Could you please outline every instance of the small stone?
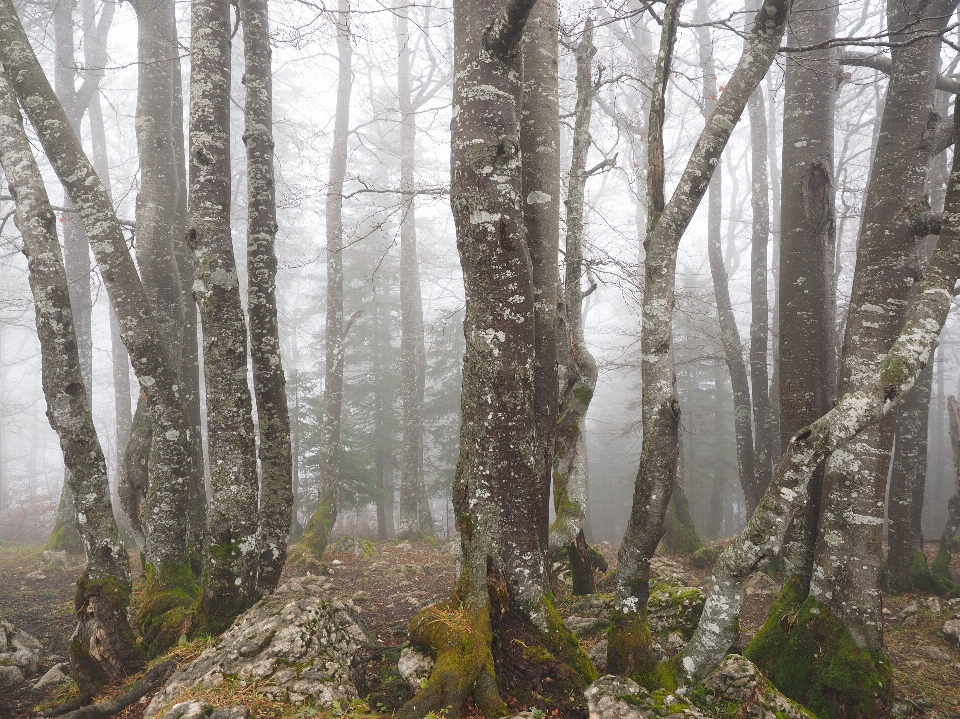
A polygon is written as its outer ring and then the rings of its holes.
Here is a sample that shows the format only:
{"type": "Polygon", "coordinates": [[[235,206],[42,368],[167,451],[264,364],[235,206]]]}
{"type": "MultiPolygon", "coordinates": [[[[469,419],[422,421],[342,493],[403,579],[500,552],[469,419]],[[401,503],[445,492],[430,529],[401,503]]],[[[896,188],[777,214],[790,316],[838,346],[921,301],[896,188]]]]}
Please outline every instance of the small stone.
{"type": "Polygon", "coordinates": [[[331,564],[335,566],[340,566],[344,564],[341,560],[337,559],[333,559],[335,560],[332,560],[331,564]]]}
{"type": "Polygon", "coordinates": [[[164,715],[165,719],[205,719],[212,712],[213,708],[209,703],[201,700],[191,700],[176,704],[164,715]]]}
{"type": "Polygon", "coordinates": [[[939,648],[931,645],[927,645],[920,647],[919,651],[926,658],[934,660],[947,662],[951,660],[951,656],[946,652],[939,648]]]}
{"type": "Polygon", "coordinates": [[[588,636],[606,627],[607,623],[607,619],[600,617],[584,617],[573,615],[564,620],[565,625],[578,637],[588,636]]]}
{"type": "Polygon", "coordinates": [[[40,570],[36,570],[36,571],[29,573],[25,576],[26,579],[37,580],[42,580],[46,579],[46,575],[44,574],[40,570]]]}
{"type": "Polygon", "coordinates": [[[761,572],[757,572],[750,576],[744,587],[744,592],[750,596],[774,596],[778,593],[780,589],[779,585],[765,573],[761,572]]]}
{"type": "Polygon", "coordinates": [[[66,674],[63,670],[67,664],[58,663],[45,673],[32,687],[38,690],[45,689],[49,687],[57,686],[63,683],[71,681],[71,677],[66,674]]]}
{"type": "Polygon", "coordinates": [[[598,641],[586,651],[597,670],[602,676],[606,671],[606,667],[608,643],[605,638],[598,641]]]}
{"type": "Polygon", "coordinates": [[[41,558],[42,563],[58,566],[63,569],[73,567],[76,563],[73,557],[65,550],[59,551],[47,550],[42,553],[41,558]]]}
{"type": "Polygon", "coordinates": [[[956,645],[960,645],[960,619],[952,619],[946,621],[943,626],[942,631],[943,634],[948,641],[956,645]]]}
{"type": "Polygon", "coordinates": [[[435,663],[433,659],[409,646],[401,651],[398,663],[398,671],[413,691],[420,689],[421,681],[429,676],[433,669],[435,663]]]}
{"type": "Polygon", "coordinates": [[[236,705],[236,706],[216,708],[210,715],[209,719],[251,719],[252,715],[248,707],[244,705],[236,705]]]}
{"type": "Polygon", "coordinates": [[[396,548],[403,551],[408,551],[412,550],[412,546],[409,541],[402,541],[396,545],[396,548]]]}
{"type": "Polygon", "coordinates": [[[25,677],[19,667],[13,666],[4,666],[0,665],[0,690],[12,689],[19,686],[25,681],[25,677]]]}
{"type": "Polygon", "coordinates": [[[938,597],[928,597],[926,601],[925,600],[926,608],[936,617],[941,616],[941,606],[938,597]]]}

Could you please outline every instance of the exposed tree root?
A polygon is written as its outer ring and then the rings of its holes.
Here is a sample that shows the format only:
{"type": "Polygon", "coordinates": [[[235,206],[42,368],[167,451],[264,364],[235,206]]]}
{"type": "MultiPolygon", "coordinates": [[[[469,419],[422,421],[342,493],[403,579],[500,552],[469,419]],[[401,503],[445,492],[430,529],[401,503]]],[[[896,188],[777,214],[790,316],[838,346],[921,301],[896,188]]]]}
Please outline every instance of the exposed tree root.
{"type": "Polygon", "coordinates": [[[63,719],[104,719],[118,713],[161,685],[169,676],[177,665],[172,659],[154,667],[145,674],[143,678],[130,689],[118,696],[102,702],[57,715],[63,719]]]}

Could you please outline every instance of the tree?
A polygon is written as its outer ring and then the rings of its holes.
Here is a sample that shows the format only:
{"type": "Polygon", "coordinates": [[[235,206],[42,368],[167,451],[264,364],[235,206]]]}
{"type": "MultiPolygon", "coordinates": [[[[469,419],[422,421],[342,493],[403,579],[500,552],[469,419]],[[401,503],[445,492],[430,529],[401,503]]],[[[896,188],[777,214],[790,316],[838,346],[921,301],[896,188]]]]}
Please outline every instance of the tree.
{"type": "Polygon", "coordinates": [[[58,434],[77,511],[77,525],[88,562],[78,582],[73,602],[78,624],[69,646],[73,674],[85,697],[90,695],[94,686],[119,679],[145,663],[127,619],[131,587],[129,560],[113,516],[105,458],[97,437],[84,380],[72,315],[67,277],[56,232],[56,218],[50,206],[42,178],[23,127],[17,102],[5,75],[0,72],[0,163],[16,199],[15,222],[23,237],[23,251],[28,260],[42,357],[42,378],[49,422],[58,434]]]}
{"type": "Polygon", "coordinates": [[[611,629],[608,635],[608,670],[627,675],[643,674],[652,669],[649,631],[646,621],[646,605],[649,593],[649,562],[662,536],[664,517],[674,483],[678,450],[679,403],[674,394],[674,373],[672,353],[672,332],[677,246],[707,189],[721,154],[752,93],[763,78],[777,53],[789,10],[789,2],[764,3],[745,42],[742,57],[698,139],[669,203],[664,202],[663,123],[665,92],[681,5],[672,1],[666,7],[651,104],[648,185],[648,227],[641,339],[643,444],[628,527],[618,555],[617,588],[611,629]]]}
{"type": "Polygon", "coordinates": [[[526,693],[533,682],[539,693],[551,692],[561,683],[581,687],[596,676],[593,667],[554,609],[547,578],[545,529],[547,486],[537,433],[535,367],[536,357],[534,269],[526,231],[520,115],[518,105],[522,92],[520,42],[534,5],[528,0],[501,2],[454,2],[454,104],[458,109],[452,121],[452,167],[451,202],[465,282],[466,301],[460,454],[454,486],[454,508],[464,560],[451,597],[422,611],[411,621],[410,636],[414,645],[437,654],[436,666],[420,691],[398,712],[401,717],[424,716],[427,712],[446,707],[456,716],[470,694],[481,711],[494,716],[507,713],[502,697],[520,682],[526,693]],[[499,635],[495,651],[492,645],[492,633],[499,635]]]}

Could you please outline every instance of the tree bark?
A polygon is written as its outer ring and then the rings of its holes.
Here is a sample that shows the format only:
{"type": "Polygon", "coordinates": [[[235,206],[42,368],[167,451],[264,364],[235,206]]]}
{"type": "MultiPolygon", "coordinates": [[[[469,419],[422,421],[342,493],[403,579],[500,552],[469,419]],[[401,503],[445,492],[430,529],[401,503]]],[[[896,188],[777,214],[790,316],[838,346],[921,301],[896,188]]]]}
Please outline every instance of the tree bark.
{"type": "Polygon", "coordinates": [[[674,394],[674,373],[672,357],[672,327],[677,247],[708,186],[718,160],[753,91],[765,75],[777,51],[789,10],[789,3],[779,0],[764,4],[747,39],[742,57],[696,144],[669,204],[663,206],[662,111],[671,48],[674,20],[669,19],[680,10],[671,3],[665,15],[665,28],[654,86],[650,125],[649,220],[641,339],[643,394],[642,398],[643,442],[630,519],[619,553],[616,596],[612,629],[608,636],[608,670],[631,675],[652,663],[646,617],[646,604],[649,593],[649,562],[663,533],[663,519],[670,497],[676,471],[680,406],[674,394]]]}
{"type": "Polygon", "coordinates": [[[336,21],[339,68],[333,142],[330,159],[329,178],[326,200],[326,243],[327,277],[325,336],[325,366],[320,448],[320,482],[319,503],[305,530],[300,544],[318,559],[323,554],[331,531],[337,518],[339,505],[340,441],[343,388],[343,375],[345,331],[343,313],[343,224],[342,215],[343,187],[346,175],[350,101],[352,86],[352,51],[349,18],[350,0],[339,0],[336,21]]]}
{"type": "MultiPolygon", "coordinates": [[[[942,0],[929,4],[906,5],[889,1],[887,11],[892,40],[918,40],[892,49],[893,66],[865,204],[844,343],[840,382],[841,393],[862,386],[875,372],[903,325],[910,288],[917,274],[918,239],[910,216],[926,206],[926,181],[930,160],[931,110],[939,61],[939,37],[916,38],[916,32],[940,31],[956,7],[956,0],[942,0]]],[[[837,615],[860,648],[884,653],[880,587],[884,493],[892,443],[893,417],[888,417],[829,459],[825,473],[822,505],[810,595],[826,605],[837,615]],[[834,549],[838,542],[844,546],[843,554],[834,549]]]]}
{"type": "MultiPolygon", "coordinates": [[[[555,437],[552,468],[554,509],[556,517],[549,530],[549,552],[554,557],[564,550],[569,554],[575,594],[596,593],[594,570],[585,542],[581,538],[587,519],[588,471],[584,426],[587,412],[597,383],[598,367],[585,342],[582,310],[584,269],[583,252],[585,185],[591,174],[587,161],[591,143],[590,124],[596,87],[592,75],[593,59],[597,51],[593,43],[593,21],[588,17],[576,53],[577,70],[576,79],[577,93],[571,159],[567,190],[563,291],[557,325],[557,345],[559,393],[558,415],[548,432],[555,437]]],[[[597,287],[587,275],[592,284],[590,292],[597,287]]]]}
{"type": "Polygon", "coordinates": [[[400,187],[401,235],[400,258],[401,350],[401,396],[403,423],[400,476],[399,536],[407,538],[436,537],[424,484],[423,459],[424,426],[423,411],[426,360],[424,343],[423,314],[417,247],[415,204],[416,110],[411,91],[412,41],[408,28],[409,7],[401,1],[395,10],[398,52],[398,100],[401,119],[400,132],[400,187]]]}
{"type": "Polygon", "coordinates": [[[955,220],[960,214],[960,161],[955,160],[947,196],[945,217],[951,217],[943,229],[934,256],[918,290],[918,297],[888,353],[869,375],[862,376],[858,386],[844,393],[833,409],[797,433],[786,447],[773,479],[760,505],[743,531],[723,551],[715,566],[703,612],[694,635],[682,654],[683,683],[690,687],[717,666],[736,638],[743,583],[760,565],[778,553],[793,515],[803,506],[815,470],[829,455],[850,447],[850,442],[887,417],[904,399],[929,361],[953,299],[953,290],[960,275],[960,229],[955,220]]]}
{"type": "Polygon", "coordinates": [[[275,192],[271,54],[267,0],[241,0],[239,5],[244,41],[245,131],[243,139],[246,146],[248,206],[247,255],[251,355],[259,432],[260,493],[258,549],[260,553],[258,583],[260,592],[270,593],[277,586],[286,556],[286,540],[289,532],[292,508],[292,465],[290,428],[284,372],[281,358],[276,293],[277,256],[275,250],[275,237],[277,230],[275,192]]]}
{"type": "Polygon", "coordinates": [[[73,604],[79,622],[70,643],[70,658],[74,676],[82,690],[116,680],[141,667],[144,661],[126,617],[131,589],[129,561],[112,512],[106,462],[96,432],[83,377],[77,340],[74,330],[68,283],[56,231],[56,218],[50,206],[42,178],[25,133],[16,100],[4,74],[0,73],[0,164],[16,200],[15,222],[23,237],[23,251],[28,261],[31,290],[35,301],[37,330],[41,348],[42,377],[48,420],[59,437],[77,512],[77,524],[88,563],[78,582],[73,604]]]}
{"type": "Polygon", "coordinates": [[[190,111],[190,177],[188,239],[197,266],[194,287],[203,330],[203,358],[213,499],[207,515],[201,594],[197,610],[197,624],[216,634],[229,626],[235,617],[258,599],[257,510],[258,480],[251,394],[247,381],[247,334],[231,233],[230,107],[231,45],[230,5],[228,0],[198,0],[192,4],[190,111]]]}
{"type": "Polygon", "coordinates": [[[0,35],[7,39],[0,52],[11,85],[36,132],[50,163],[72,199],[83,222],[140,385],[149,402],[153,425],[157,430],[151,457],[151,482],[145,512],[148,541],[144,551],[150,569],[147,595],[142,612],[162,614],[166,608],[151,605],[152,592],[179,591],[185,589],[182,568],[187,551],[182,518],[185,508],[190,453],[188,420],[178,381],[176,360],[168,355],[157,321],[136,271],[110,200],[87,158],[35,56],[10,0],[0,0],[0,35]]]}
{"type": "Polygon", "coordinates": [[[519,137],[522,160],[521,177],[521,198],[526,236],[532,269],[535,346],[534,372],[536,429],[538,461],[544,475],[537,489],[541,494],[534,499],[540,512],[536,517],[536,527],[545,546],[548,541],[550,483],[553,469],[558,415],[558,346],[557,327],[560,196],[560,121],[558,79],[558,0],[537,0],[519,44],[523,80],[519,108],[520,114],[519,137]]]}
{"type": "Polygon", "coordinates": [[[416,717],[446,706],[455,717],[470,694],[483,713],[498,717],[508,712],[500,694],[532,689],[554,697],[555,677],[572,687],[582,686],[596,676],[591,664],[553,608],[547,577],[545,538],[541,530],[546,477],[537,435],[535,367],[536,355],[534,272],[526,232],[519,104],[522,91],[519,42],[534,4],[531,0],[472,2],[454,1],[454,100],[451,201],[464,277],[466,301],[461,433],[453,500],[463,559],[454,592],[448,600],[423,611],[410,624],[411,641],[438,656],[434,671],[416,696],[399,710],[398,717],[416,717]],[[542,647],[535,660],[522,647],[542,647]],[[525,687],[513,684],[522,676],[525,687]]]}
{"type": "MultiPolygon", "coordinates": [[[[788,54],[785,75],[778,305],[779,353],[778,371],[780,447],[782,452],[797,431],[825,414],[832,406],[836,391],[835,320],[833,289],[835,232],[834,181],[834,120],[836,101],[837,53],[836,49],[788,54]]],[[[820,503],[821,471],[814,475],[807,508],[797,514],[783,553],[795,572],[809,583],[820,503]]],[[[797,47],[828,41],[834,38],[838,11],[836,5],[823,0],[795,0],[789,42],[797,47]]]]}
{"type": "MultiPolygon", "coordinates": [[[[718,171],[713,175],[708,192],[708,238],[707,247],[718,317],[721,341],[733,391],[734,419],[739,478],[747,506],[747,515],[751,515],[763,494],[755,473],[754,446],[750,389],[742,342],[730,299],[729,284],[721,246],[722,192],[722,172],[718,171]]],[[[696,7],[697,34],[700,47],[700,60],[703,73],[703,91],[704,101],[701,110],[705,118],[709,118],[719,96],[709,23],[708,0],[699,0],[696,7]]],[[[738,196],[735,187],[731,197],[738,196]]]]}

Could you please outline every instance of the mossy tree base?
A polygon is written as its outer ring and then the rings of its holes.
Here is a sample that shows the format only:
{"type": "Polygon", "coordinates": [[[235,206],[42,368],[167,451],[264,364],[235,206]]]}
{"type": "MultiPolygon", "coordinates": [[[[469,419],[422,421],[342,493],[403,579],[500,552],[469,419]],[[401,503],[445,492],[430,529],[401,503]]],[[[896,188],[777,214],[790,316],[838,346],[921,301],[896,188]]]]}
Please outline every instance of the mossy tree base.
{"type": "Polygon", "coordinates": [[[866,651],[858,646],[840,621],[827,606],[810,597],[805,598],[800,580],[795,577],[788,582],[771,608],[764,625],[744,652],[745,656],[759,666],[782,693],[806,707],[822,719],[873,719],[886,716],[892,697],[892,672],[886,657],[866,651]]]}
{"type": "Polygon", "coordinates": [[[162,568],[158,571],[153,565],[146,564],[143,600],[137,619],[141,637],[141,646],[150,658],[155,658],[177,643],[181,637],[191,635],[197,627],[204,626],[197,620],[196,611],[198,592],[192,564],[188,561],[181,564],[162,568]]]}
{"type": "Polygon", "coordinates": [[[58,519],[47,541],[43,546],[43,550],[61,551],[65,551],[74,556],[83,556],[86,552],[75,524],[71,524],[63,523],[58,519]]]}
{"type": "Polygon", "coordinates": [[[410,639],[415,646],[434,655],[436,662],[432,673],[416,696],[401,707],[396,716],[400,719],[418,719],[432,712],[445,711],[449,717],[457,718],[469,698],[485,716],[496,717],[534,707],[569,715],[579,712],[583,690],[598,677],[595,668],[548,598],[543,599],[541,607],[547,629],[541,629],[512,608],[506,584],[495,569],[488,578],[488,601],[478,610],[469,610],[455,593],[450,599],[422,610],[410,623],[410,639]]]}
{"type": "Polygon", "coordinates": [[[687,557],[693,555],[704,548],[689,511],[688,503],[684,494],[675,490],[665,516],[663,543],[663,549],[669,554],[687,557]]]}
{"type": "Polygon", "coordinates": [[[136,638],[128,622],[127,615],[130,597],[129,587],[111,577],[93,579],[85,572],[77,582],[74,603],[78,623],[69,645],[70,661],[73,675],[83,694],[91,696],[96,688],[121,679],[140,670],[145,665],[145,657],[136,644],[136,638]]]}
{"type": "Polygon", "coordinates": [[[622,612],[614,609],[608,634],[607,672],[612,674],[629,677],[648,688],[649,677],[654,673],[657,663],[653,655],[651,634],[644,606],[643,612],[622,612]]]}

